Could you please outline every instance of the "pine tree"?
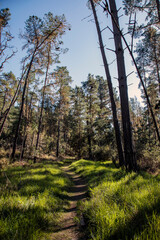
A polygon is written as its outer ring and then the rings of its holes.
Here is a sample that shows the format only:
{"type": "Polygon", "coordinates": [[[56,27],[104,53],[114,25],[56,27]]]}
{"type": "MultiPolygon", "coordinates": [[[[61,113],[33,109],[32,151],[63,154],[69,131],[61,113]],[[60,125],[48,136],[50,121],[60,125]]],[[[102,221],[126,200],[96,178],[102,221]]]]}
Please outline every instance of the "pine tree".
{"type": "Polygon", "coordinates": [[[56,155],[58,158],[61,151],[61,146],[62,142],[61,141],[62,137],[61,135],[65,116],[67,116],[69,111],[70,93],[70,87],[69,85],[72,81],[68,71],[66,67],[57,67],[53,74],[54,78],[54,84],[56,92],[55,93],[56,108],[55,110],[57,113],[57,136],[56,151],[56,155]]]}
{"type": "Polygon", "coordinates": [[[86,102],[86,119],[87,129],[88,147],[88,155],[89,159],[93,159],[93,139],[94,133],[93,126],[97,116],[97,112],[99,107],[98,102],[98,95],[97,97],[98,87],[97,82],[93,75],[89,74],[87,80],[88,81],[82,82],[82,86],[84,90],[86,102]]]}
{"type": "Polygon", "coordinates": [[[78,158],[79,159],[81,159],[83,155],[84,150],[83,148],[85,144],[84,137],[84,133],[85,123],[84,125],[85,117],[85,96],[82,87],[78,87],[76,86],[73,90],[72,88],[71,97],[71,105],[72,107],[70,113],[71,119],[70,123],[71,135],[71,146],[78,158]]]}
{"type": "MultiPolygon", "coordinates": [[[[101,52],[104,65],[105,72],[108,84],[110,98],[112,111],[113,116],[113,120],[115,132],[117,148],[118,152],[119,162],[120,166],[124,165],[124,160],[123,151],[122,147],[120,130],[117,115],[116,105],[115,103],[113,89],[112,84],[111,77],[110,73],[106,56],[104,48],[104,46],[103,42],[100,28],[96,12],[95,8],[94,1],[92,0],[90,0],[91,5],[94,16],[96,26],[97,30],[100,47],[101,52]]],[[[95,2],[99,2],[100,1],[95,1],[95,2]]]]}
{"type": "Polygon", "coordinates": [[[11,156],[13,160],[14,160],[19,130],[22,117],[23,109],[25,100],[26,90],[27,88],[29,75],[32,68],[34,62],[38,59],[36,55],[39,54],[41,57],[41,52],[45,46],[48,40],[52,41],[57,35],[58,30],[62,31],[63,27],[64,29],[66,24],[61,21],[50,27],[45,25],[45,28],[44,26],[44,22],[39,18],[35,16],[30,16],[28,20],[26,21],[25,32],[23,36],[22,36],[26,41],[27,43],[23,47],[28,49],[28,54],[30,54],[26,57],[26,61],[29,57],[28,69],[27,72],[25,76],[24,86],[23,88],[21,106],[19,116],[19,120],[18,120],[16,132],[14,141],[13,145],[12,156],[11,156]]]}

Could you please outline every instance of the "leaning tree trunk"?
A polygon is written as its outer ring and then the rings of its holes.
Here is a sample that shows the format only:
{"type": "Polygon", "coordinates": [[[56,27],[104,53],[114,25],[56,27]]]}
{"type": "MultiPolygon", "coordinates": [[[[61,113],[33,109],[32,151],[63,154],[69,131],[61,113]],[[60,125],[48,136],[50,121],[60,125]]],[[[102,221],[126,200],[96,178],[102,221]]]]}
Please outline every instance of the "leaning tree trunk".
{"type": "Polygon", "coordinates": [[[19,88],[20,88],[23,77],[26,71],[27,70],[25,70],[20,79],[16,90],[14,95],[9,106],[5,112],[4,115],[2,123],[0,127],[0,135],[1,135],[6,121],[9,113],[11,109],[11,108],[14,104],[16,100],[18,94],[19,88]]]}
{"type": "Polygon", "coordinates": [[[19,131],[20,125],[22,117],[23,110],[25,98],[25,95],[27,87],[29,74],[33,63],[34,59],[37,49],[37,48],[36,46],[32,56],[28,69],[26,76],[24,85],[23,89],[22,98],[21,106],[20,110],[19,117],[16,130],[14,141],[13,146],[11,157],[11,158],[14,162],[15,153],[17,144],[17,142],[19,131]]]}
{"type": "Polygon", "coordinates": [[[156,69],[156,70],[158,85],[159,95],[160,97],[160,73],[159,64],[159,60],[157,55],[157,51],[156,47],[157,43],[155,40],[154,45],[154,54],[156,69]]]}
{"type": "Polygon", "coordinates": [[[39,141],[40,134],[41,130],[42,123],[43,111],[44,107],[45,93],[47,82],[48,78],[48,74],[50,62],[50,49],[49,47],[48,54],[48,59],[47,63],[46,74],[44,83],[42,97],[42,101],[39,120],[38,130],[36,144],[35,150],[34,163],[36,163],[36,158],[37,152],[39,141]]]}
{"type": "Polygon", "coordinates": [[[123,136],[124,146],[125,164],[127,169],[130,170],[136,170],[136,161],[134,149],[133,145],[132,132],[131,124],[130,120],[129,105],[128,94],[127,79],[126,75],[124,57],[124,53],[122,43],[121,36],[114,21],[116,21],[118,26],[119,26],[119,22],[115,0],[109,0],[110,8],[110,10],[114,18],[115,19],[112,18],[113,31],[115,46],[117,61],[118,74],[119,86],[120,95],[121,109],[122,116],[123,136]]]}
{"type": "Polygon", "coordinates": [[[130,48],[127,42],[125,37],[119,27],[119,25],[116,20],[113,14],[108,8],[107,1],[105,0],[106,4],[105,7],[106,5],[106,11],[111,15],[112,19],[112,20],[114,23],[119,33],[119,34],[122,38],[131,57],[134,64],[140,81],[142,85],[143,90],[147,101],[148,107],[150,111],[152,118],[155,128],[156,134],[160,145],[160,135],[157,123],[152,107],[147,91],[143,80],[139,69],[135,59],[133,53],[130,48]]]}
{"type": "Polygon", "coordinates": [[[16,149],[17,142],[19,131],[22,115],[24,104],[26,89],[26,87],[28,83],[28,79],[29,75],[34,59],[35,56],[38,49],[40,49],[40,48],[47,40],[62,24],[61,22],[60,24],[47,35],[39,45],[38,41],[36,45],[33,53],[32,56],[28,69],[26,76],[24,85],[23,89],[22,98],[21,107],[19,115],[18,123],[17,125],[15,137],[13,145],[13,148],[11,156],[11,157],[14,162],[14,158],[16,149]]]}
{"type": "Polygon", "coordinates": [[[116,139],[117,149],[118,150],[119,164],[120,166],[124,165],[124,160],[123,151],[122,147],[120,130],[117,115],[116,105],[115,103],[113,90],[111,78],[110,73],[106,56],[103,43],[101,32],[97,16],[94,3],[93,4],[93,0],[90,0],[91,6],[92,6],[92,10],[94,15],[95,22],[97,30],[99,41],[101,53],[104,65],[106,76],[108,84],[110,98],[112,111],[114,127],[116,139]]]}
{"type": "Polygon", "coordinates": [[[160,21],[160,5],[159,0],[156,0],[156,4],[158,16],[159,23],[160,21]]]}

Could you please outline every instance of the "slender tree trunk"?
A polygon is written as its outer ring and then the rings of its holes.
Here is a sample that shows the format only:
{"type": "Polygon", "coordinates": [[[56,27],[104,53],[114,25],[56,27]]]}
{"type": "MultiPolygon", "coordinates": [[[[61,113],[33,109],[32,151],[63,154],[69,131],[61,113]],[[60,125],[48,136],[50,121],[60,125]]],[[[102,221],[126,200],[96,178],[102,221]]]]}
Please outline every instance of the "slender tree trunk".
{"type": "MultiPolygon", "coordinates": [[[[122,116],[123,136],[124,146],[125,164],[127,169],[130,170],[136,170],[136,162],[134,150],[133,146],[132,133],[130,118],[129,108],[128,93],[127,81],[125,68],[124,55],[121,37],[118,30],[112,17],[113,32],[114,34],[114,40],[115,44],[117,61],[118,72],[119,88],[120,94],[121,108],[122,116]]],[[[118,26],[119,26],[119,22],[118,18],[116,5],[115,0],[109,0],[110,8],[112,10],[110,10],[118,26]]]]}
{"type": "Polygon", "coordinates": [[[44,106],[45,94],[46,86],[48,78],[48,74],[50,62],[50,47],[48,50],[48,59],[47,63],[46,74],[44,83],[42,97],[42,101],[39,120],[38,130],[36,144],[35,150],[34,163],[36,163],[36,156],[38,147],[40,134],[41,130],[42,121],[43,113],[44,106]]]}
{"type": "Polygon", "coordinates": [[[14,104],[16,100],[17,95],[22,81],[24,75],[26,71],[22,74],[22,75],[21,79],[20,79],[15,93],[10,104],[8,108],[5,112],[4,114],[4,118],[2,123],[0,127],[0,134],[1,136],[4,126],[5,122],[7,119],[7,117],[9,113],[11,108],[14,104]]]}
{"type": "Polygon", "coordinates": [[[99,40],[100,48],[104,65],[107,81],[108,83],[109,93],[111,104],[113,119],[115,134],[116,138],[117,150],[118,150],[119,164],[120,166],[124,165],[124,159],[122,147],[121,138],[120,130],[117,115],[116,105],[115,103],[113,91],[112,83],[109,69],[105,52],[103,42],[100,28],[96,12],[95,7],[93,1],[94,0],[90,0],[93,12],[96,25],[99,40]]]}
{"type": "Polygon", "coordinates": [[[6,92],[7,94],[7,90],[6,88],[5,94],[3,99],[3,103],[1,111],[1,117],[3,115],[3,111],[5,106],[6,100],[6,94],[7,96],[6,92]]]}
{"type": "Polygon", "coordinates": [[[2,42],[1,43],[2,39],[1,40],[2,37],[2,28],[1,19],[0,21],[0,56],[1,54],[2,42]]]}
{"type": "Polygon", "coordinates": [[[89,122],[87,119],[87,130],[88,134],[87,132],[88,138],[88,151],[89,159],[92,160],[92,146],[91,135],[91,131],[89,122]]]}
{"type": "Polygon", "coordinates": [[[81,159],[81,149],[82,145],[81,138],[81,126],[80,121],[79,119],[79,123],[78,126],[79,124],[78,129],[79,133],[78,136],[79,134],[78,148],[78,159],[81,159]]]}
{"type": "Polygon", "coordinates": [[[26,142],[27,138],[27,134],[24,134],[21,148],[20,161],[22,161],[23,160],[25,147],[26,142]]]}
{"type": "Polygon", "coordinates": [[[56,156],[58,159],[59,155],[59,151],[60,137],[60,119],[58,119],[58,132],[57,139],[56,152],[56,156]]]}
{"type": "Polygon", "coordinates": [[[36,45],[30,62],[26,76],[25,81],[25,82],[22,95],[22,100],[21,107],[20,111],[19,116],[17,127],[14,141],[13,146],[13,148],[11,156],[11,157],[14,162],[14,158],[16,149],[17,142],[19,131],[19,129],[21,121],[23,109],[25,96],[27,83],[28,83],[28,79],[29,75],[34,59],[35,56],[37,51],[46,41],[62,24],[61,22],[57,27],[57,28],[52,30],[43,40],[40,44],[37,41],[37,45],[36,45]]]}
{"type": "Polygon", "coordinates": [[[159,22],[160,22],[160,5],[159,0],[156,0],[157,10],[159,22]]]}
{"type": "Polygon", "coordinates": [[[159,66],[158,58],[156,50],[156,46],[157,42],[155,40],[154,46],[154,50],[155,60],[156,70],[158,82],[159,96],[160,94],[160,79],[159,66]]]}
{"type": "Polygon", "coordinates": [[[107,7],[107,4],[106,7],[106,12],[107,10],[110,15],[111,15],[112,19],[114,22],[119,32],[119,33],[121,36],[128,50],[134,64],[139,78],[142,85],[143,90],[148,104],[153,121],[155,128],[155,129],[159,143],[160,143],[160,135],[157,123],[155,116],[153,112],[152,105],[151,105],[149,97],[144,83],[140,72],[138,66],[131,50],[122,32],[119,27],[119,26],[116,21],[113,14],[112,13],[107,7]]]}
{"type": "Polygon", "coordinates": [[[13,146],[12,153],[11,157],[14,162],[15,153],[17,144],[17,142],[19,131],[20,125],[22,117],[23,110],[25,98],[26,89],[27,87],[29,74],[32,66],[33,62],[37,49],[37,48],[36,46],[32,56],[28,69],[26,76],[24,85],[23,89],[22,98],[21,106],[20,110],[19,117],[16,130],[14,141],[13,146]]]}
{"type": "MultiPolygon", "coordinates": [[[[24,160],[23,159],[24,153],[25,148],[28,135],[28,127],[30,122],[32,118],[32,112],[31,108],[32,104],[32,96],[34,95],[32,95],[30,100],[29,107],[28,109],[28,97],[26,100],[26,117],[25,121],[24,134],[21,148],[20,161],[24,160]]],[[[28,93],[27,94],[28,96],[28,93]]]]}
{"type": "Polygon", "coordinates": [[[26,96],[27,94],[26,101],[26,107],[25,118],[24,127],[23,134],[23,138],[21,147],[20,160],[21,161],[22,161],[24,153],[25,144],[27,136],[27,132],[28,118],[28,85],[27,87],[27,92],[26,96]]]}

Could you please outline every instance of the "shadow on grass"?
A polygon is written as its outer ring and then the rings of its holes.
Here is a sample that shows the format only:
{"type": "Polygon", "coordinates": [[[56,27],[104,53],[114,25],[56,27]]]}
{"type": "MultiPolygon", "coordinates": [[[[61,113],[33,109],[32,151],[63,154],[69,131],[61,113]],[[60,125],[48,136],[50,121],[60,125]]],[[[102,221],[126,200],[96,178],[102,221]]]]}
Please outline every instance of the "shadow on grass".
{"type": "MultiPolygon", "coordinates": [[[[96,166],[93,170],[85,171],[83,173],[83,170],[78,172],[84,177],[91,187],[94,187],[100,184],[106,179],[106,180],[111,182],[113,181],[117,181],[123,178],[126,174],[126,173],[121,171],[113,173],[113,171],[108,168],[102,169],[97,169],[97,167],[96,166]]],[[[103,166],[102,164],[101,166],[103,166]]]]}
{"type": "Polygon", "coordinates": [[[53,232],[56,225],[59,225],[57,220],[60,213],[63,212],[64,207],[69,204],[68,200],[68,196],[66,190],[70,187],[71,183],[69,179],[65,176],[61,170],[59,169],[58,164],[48,161],[47,162],[23,167],[16,167],[10,168],[6,170],[4,176],[1,176],[0,180],[0,194],[2,198],[2,201],[0,205],[0,239],[9,240],[13,239],[15,240],[28,239],[26,240],[35,239],[40,239],[41,234],[48,232],[53,232]],[[6,187],[3,189],[1,188],[4,184],[6,187]],[[11,198],[11,202],[6,200],[11,198]]]}
{"type": "MultiPolygon", "coordinates": [[[[160,201],[160,197],[157,202],[153,205],[149,207],[143,207],[139,210],[137,214],[136,213],[130,221],[126,222],[125,226],[119,226],[115,232],[109,237],[107,237],[107,240],[112,240],[123,239],[130,240],[134,239],[134,238],[136,234],[140,235],[148,225],[148,220],[152,217],[153,213],[156,213],[159,217],[160,215],[160,207],[159,203],[160,201]]],[[[152,238],[157,240],[160,238],[152,238]]],[[[150,238],[145,238],[148,239],[150,238]]],[[[150,237],[152,237],[151,235],[150,237]]],[[[160,236],[160,233],[159,234],[160,236]]]]}
{"type": "MultiPolygon", "coordinates": [[[[96,163],[92,161],[86,161],[82,160],[74,164],[72,164],[72,168],[82,175],[88,182],[91,187],[94,187],[106,182],[107,183],[113,182],[116,187],[114,192],[111,191],[111,195],[107,194],[107,190],[105,196],[108,202],[115,204],[123,208],[123,203],[125,202],[125,198],[127,198],[127,194],[130,194],[134,191],[141,191],[144,189],[144,197],[148,192],[148,196],[146,204],[143,199],[139,198],[137,200],[137,210],[133,212],[132,206],[129,201],[124,211],[130,212],[131,216],[125,223],[116,222],[112,225],[110,235],[104,236],[105,229],[107,229],[107,221],[105,224],[105,214],[95,222],[89,217],[93,218],[95,210],[91,209],[94,205],[91,204],[91,206],[86,214],[88,226],[88,231],[95,233],[95,239],[116,240],[123,239],[128,240],[135,239],[153,239],[157,240],[160,239],[160,229],[157,236],[153,231],[159,231],[150,225],[153,224],[152,217],[154,213],[160,218],[160,196],[154,195],[158,197],[156,197],[154,202],[150,198],[152,191],[152,186],[159,180],[159,176],[154,177],[144,172],[132,173],[127,173],[120,169],[115,168],[112,163],[96,163]],[[145,231],[145,235],[141,238],[141,234],[145,231]],[[115,184],[120,180],[119,185],[115,184]],[[124,189],[126,194],[122,194],[124,189]],[[151,238],[153,233],[155,238],[151,238]],[[97,234],[101,234],[102,232],[103,237],[97,234]],[[125,190],[127,186],[128,191],[125,190]],[[93,214],[89,215],[91,211],[93,214]],[[98,221],[100,223],[98,226],[98,221]],[[96,238],[96,233],[98,236],[96,238]],[[146,231],[150,231],[149,233],[146,231]]],[[[97,195],[103,193],[104,188],[99,187],[97,191],[97,195]]],[[[109,234],[109,230],[107,230],[105,234],[109,234]]],[[[156,194],[156,189],[154,188],[154,194],[156,194]]],[[[143,196],[142,192],[138,192],[143,196]]]]}
{"type": "Polygon", "coordinates": [[[57,220],[56,222],[57,217],[56,213],[50,212],[50,213],[39,207],[28,207],[28,209],[22,209],[18,207],[11,207],[7,206],[0,211],[1,220],[1,224],[0,239],[3,240],[9,240],[13,239],[17,240],[21,240],[28,239],[26,240],[39,239],[42,235],[42,231],[44,231],[47,229],[54,230],[54,227],[57,226],[57,220]],[[52,213],[52,217],[47,217],[48,215],[51,216],[52,213]]]}

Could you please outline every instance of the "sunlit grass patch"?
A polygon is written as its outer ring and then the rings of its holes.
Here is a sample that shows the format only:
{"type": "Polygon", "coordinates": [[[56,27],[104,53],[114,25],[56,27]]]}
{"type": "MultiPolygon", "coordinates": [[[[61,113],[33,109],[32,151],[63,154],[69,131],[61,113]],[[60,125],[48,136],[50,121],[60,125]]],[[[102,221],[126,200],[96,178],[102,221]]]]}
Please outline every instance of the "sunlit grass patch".
{"type": "Polygon", "coordinates": [[[85,177],[89,185],[91,198],[83,204],[82,210],[88,226],[88,231],[89,239],[99,240],[118,239],[139,239],[143,240],[148,239],[160,239],[160,228],[158,224],[160,221],[160,185],[158,177],[154,177],[144,172],[136,173],[127,173],[120,169],[114,167],[111,162],[98,163],[91,161],[80,160],[72,164],[71,167],[85,177]]]}
{"type": "Polygon", "coordinates": [[[63,210],[68,203],[67,193],[67,189],[71,184],[70,180],[64,175],[62,171],[57,164],[52,162],[50,163],[41,163],[29,166],[24,166],[10,167],[2,172],[0,178],[0,239],[10,240],[13,239],[17,240],[26,239],[28,240],[33,239],[41,239],[41,238],[45,239],[49,238],[49,233],[52,232],[59,223],[58,222],[60,215],[63,210]]]}

